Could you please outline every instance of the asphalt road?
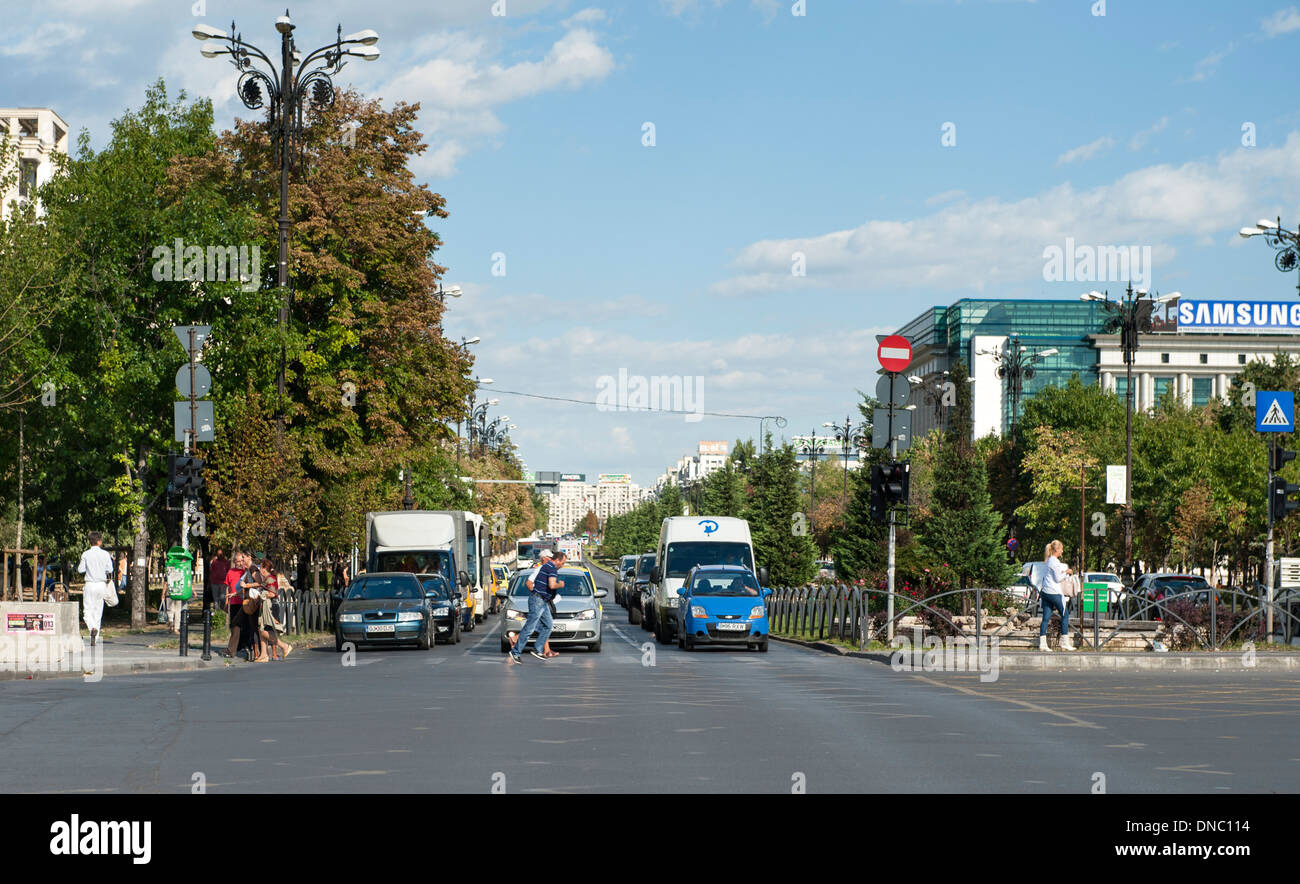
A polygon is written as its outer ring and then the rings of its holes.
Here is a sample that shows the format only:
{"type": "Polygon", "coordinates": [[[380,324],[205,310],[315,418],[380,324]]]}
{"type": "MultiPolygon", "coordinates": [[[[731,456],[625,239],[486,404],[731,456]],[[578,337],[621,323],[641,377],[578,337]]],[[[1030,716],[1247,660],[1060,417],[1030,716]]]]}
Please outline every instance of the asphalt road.
{"type": "Polygon", "coordinates": [[[1284,673],[1077,673],[1003,672],[995,683],[981,683],[978,673],[895,673],[886,665],[772,643],[769,654],[730,649],[681,650],[652,644],[649,634],[629,624],[609,594],[603,652],[567,651],[559,659],[511,665],[500,651],[496,622],[481,625],[460,644],[428,650],[360,651],[349,668],[332,649],[297,651],[288,661],[184,674],[107,678],[91,685],[74,679],[0,682],[0,791],[189,791],[198,774],[212,793],[227,792],[570,792],[791,792],[1000,792],[1089,793],[1101,773],[1110,793],[1300,792],[1300,678],[1284,673]]]}

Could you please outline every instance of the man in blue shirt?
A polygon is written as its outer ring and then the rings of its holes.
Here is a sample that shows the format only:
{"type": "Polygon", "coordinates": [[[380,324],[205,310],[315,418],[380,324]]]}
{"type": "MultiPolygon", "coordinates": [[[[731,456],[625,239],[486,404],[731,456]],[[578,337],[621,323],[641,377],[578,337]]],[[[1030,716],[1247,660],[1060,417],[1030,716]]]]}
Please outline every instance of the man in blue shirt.
{"type": "Polygon", "coordinates": [[[543,650],[551,632],[553,624],[550,607],[550,602],[564,585],[558,576],[558,569],[563,566],[566,556],[558,550],[551,559],[544,560],[532,582],[529,595],[529,609],[528,616],[510,653],[512,663],[522,663],[521,653],[534,629],[538,629],[538,635],[531,654],[539,659],[546,660],[543,650]]]}

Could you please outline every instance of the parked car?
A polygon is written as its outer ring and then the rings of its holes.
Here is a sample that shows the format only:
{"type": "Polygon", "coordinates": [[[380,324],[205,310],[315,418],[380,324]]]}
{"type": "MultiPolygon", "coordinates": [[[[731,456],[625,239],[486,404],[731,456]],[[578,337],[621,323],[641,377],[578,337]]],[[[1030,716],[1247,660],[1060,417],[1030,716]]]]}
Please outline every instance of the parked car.
{"type": "Polygon", "coordinates": [[[436,637],[450,644],[459,643],[461,639],[461,624],[462,616],[467,604],[443,574],[421,574],[417,576],[423,587],[426,598],[431,604],[436,637]]]}
{"type": "Polygon", "coordinates": [[[697,645],[709,644],[743,645],[765,653],[768,649],[768,620],[765,600],[771,589],[761,588],[753,572],[748,567],[727,565],[702,565],[691,569],[678,593],[680,609],[679,613],[678,648],[693,651],[697,645]]]}
{"type": "Polygon", "coordinates": [[[345,642],[353,642],[356,646],[369,645],[415,644],[422,650],[431,650],[436,639],[433,607],[416,575],[409,572],[378,572],[358,576],[350,585],[338,611],[336,630],[336,651],[343,652],[345,642]]]}
{"type": "Polygon", "coordinates": [[[1108,608],[1112,610],[1124,606],[1128,599],[1128,592],[1119,575],[1109,572],[1084,572],[1082,583],[1103,584],[1108,592],[1108,608]]]}
{"type": "Polygon", "coordinates": [[[1137,606],[1137,612],[1156,620],[1162,619],[1161,609],[1149,604],[1154,601],[1166,604],[1173,599],[1185,599],[1200,604],[1206,604],[1215,595],[1207,580],[1199,575],[1184,574],[1172,572],[1157,572],[1145,574],[1136,581],[1131,590],[1132,604],[1137,606]]]}
{"type": "Polygon", "coordinates": [[[650,594],[650,577],[654,569],[656,557],[654,553],[646,553],[638,557],[635,574],[631,584],[627,591],[628,609],[628,624],[641,624],[644,630],[650,626],[645,621],[643,613],[650,594]]]}
{"type": "MultiPolygon", "coordinates": [[[[559,578],[563,584],[555,604],[556,612],[553,618],[553,630],[549,639],[552,646],[565,645],[583,645],[593,652],[600,652],[602,644],[602,619],[600,602],[607,594],[606,590],[597,589],[589,572],[580,568],[567,566],[559,570],[559,578]]],[[[509,652],[511,647],[507,633],[519,631],[527,618],[529,591],[526,584],[527,571],[516,576],[507,592],[500,636],[502,654],[509,652]]],[[[534,639],[536,632],[519,640],[529,643],[534,639]]]]}

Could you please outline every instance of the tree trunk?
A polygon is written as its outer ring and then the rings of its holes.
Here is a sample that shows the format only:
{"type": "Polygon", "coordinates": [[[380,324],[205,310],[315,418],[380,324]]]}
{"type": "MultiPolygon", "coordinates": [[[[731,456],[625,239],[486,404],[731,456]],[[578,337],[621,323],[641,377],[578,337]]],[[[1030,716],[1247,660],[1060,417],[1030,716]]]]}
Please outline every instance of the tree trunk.
{"type": "Polygon", "coordinates": [[[150,540],[148,526],[148,505],[147,488],[144,478],[146,459],[142,449],[138,459],[136,475],[140,494],[139,511],[135,518],[135,531],[133,545],[133,559],[131,567],[130,592],[131,600],[131,628],[136,629],[144,629],[147,623],[147,593],[148,557],[150,540]]]}

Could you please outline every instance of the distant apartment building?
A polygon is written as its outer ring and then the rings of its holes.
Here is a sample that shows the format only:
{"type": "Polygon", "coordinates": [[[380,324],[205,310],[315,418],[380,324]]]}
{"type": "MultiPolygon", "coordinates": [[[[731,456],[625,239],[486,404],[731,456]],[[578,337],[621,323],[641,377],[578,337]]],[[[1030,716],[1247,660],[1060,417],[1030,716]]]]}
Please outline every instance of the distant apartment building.
{"type": "Polygon", "coordinates": [[[595,513],[602,527],[610,516],[626,514],[649,496],[649,491],[631,482],[630,474],[600,474],[596,483],[587,483],[584,474],[564,474],[555,491],[549,498],[548,531],[553,534],[563,534],[571,531],[590,512],[595,513]]]}
{"type": "Polygon", "coordinates": [[[654,490],[657,496],[670,484],[675,484],[684,491],[703,481],[712,473],[724,467],[728,457],[729,445],[724,441],[702,440],[697,443],[697,453],[685,455],[679,458],[675,466],[670,466],[656,481],[654,490]]]}
{"type": "Polygon", "coordinates": [[[65,121],[50,108],[0,108],[0,138],[6,143],[7,162],[2,175],[14,178],[4,190],[0,207],[0,217],[8,217],[13,201],[33,199],[38,188],[50,180],[55,171],[54,154],[68,155],[69,129],[65,121]]]}

